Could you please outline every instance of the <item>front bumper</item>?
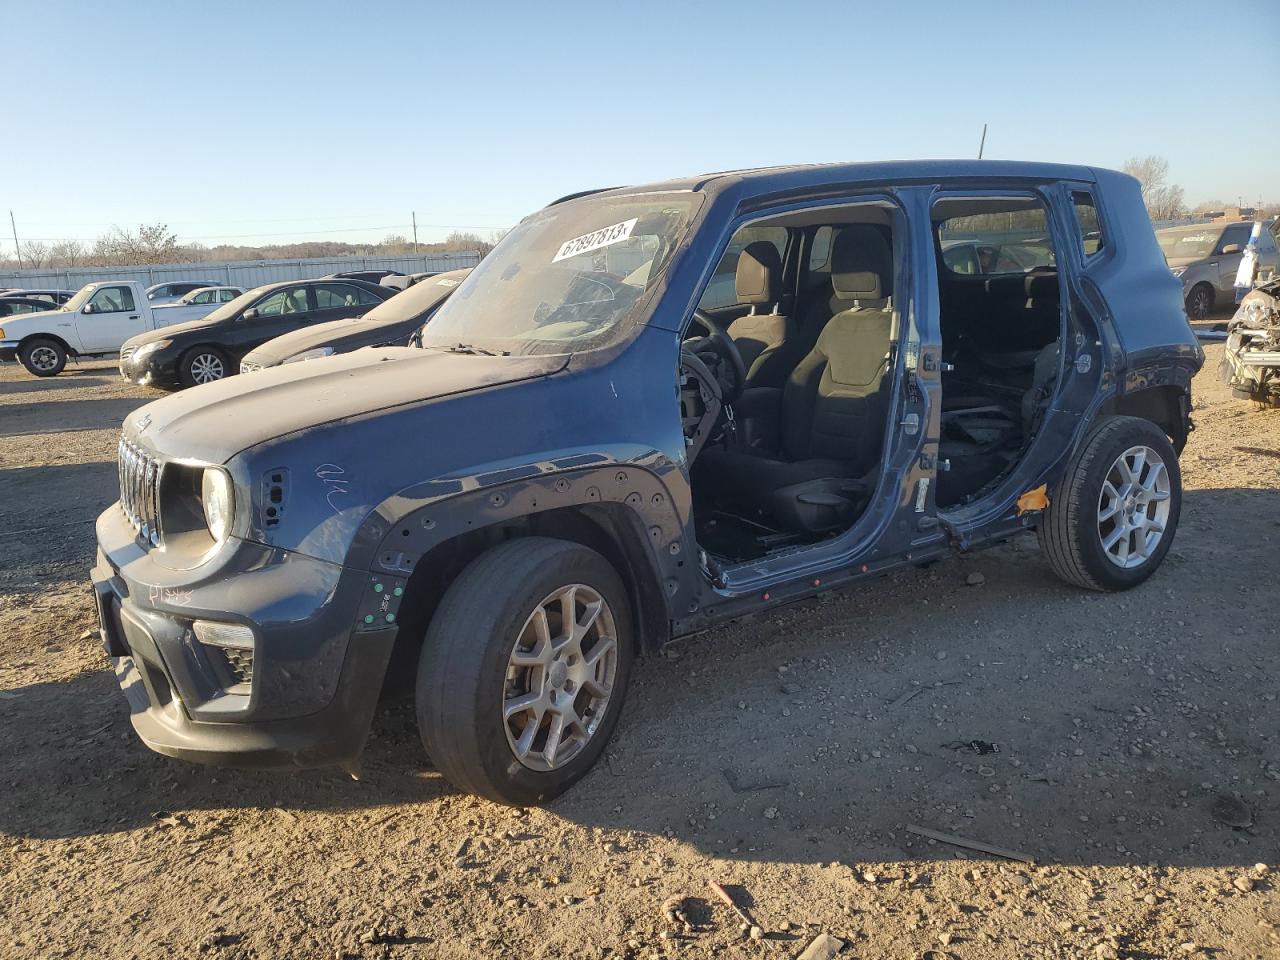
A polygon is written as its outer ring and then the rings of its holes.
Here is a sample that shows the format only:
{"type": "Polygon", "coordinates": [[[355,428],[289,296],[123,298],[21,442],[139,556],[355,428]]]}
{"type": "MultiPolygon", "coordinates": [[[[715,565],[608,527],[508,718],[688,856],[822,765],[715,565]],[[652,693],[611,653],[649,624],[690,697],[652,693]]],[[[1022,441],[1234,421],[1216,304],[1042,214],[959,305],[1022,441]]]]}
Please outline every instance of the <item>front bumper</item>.
{"type": "Polygon", "coordinates": [[[2,340],[0,343],[0,361],[11,362],[17,359],[19,341],[15,340],[2,340]]]}
{"type": "Polygon", "coordinates": [[[360,755],[375,710],[396,633],[392,591],[404,582],[373,578],[367,573],[240,540],[224,549],[225,556],[201,566],[216,568],[199,574],[165,568],[137,539],[119,507],[114,504],[98,518],[99,553],[92,575],[104,645],[129,706],[133,727],[145,744],[159,753],[192,761],[232,766],[300,767],[350,762],[360,755]],[[249,626],[255,638],[247,673],[242,658],[229,659],[223,649],[199,642],[191,628],[196,619],[249,626]]]}

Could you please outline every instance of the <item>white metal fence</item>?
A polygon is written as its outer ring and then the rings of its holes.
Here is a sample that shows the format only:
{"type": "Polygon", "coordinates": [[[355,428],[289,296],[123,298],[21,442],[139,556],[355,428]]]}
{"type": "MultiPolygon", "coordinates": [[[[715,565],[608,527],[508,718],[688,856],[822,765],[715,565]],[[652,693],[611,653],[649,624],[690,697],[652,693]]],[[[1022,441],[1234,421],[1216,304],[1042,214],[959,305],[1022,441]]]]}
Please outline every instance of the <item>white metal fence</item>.
{"type": "Polygon", "coordinates": [[[396,256],[342,257],[150,265],[124,268],[114,267],[51,268],[0,272],[0,287],[45,288],[76,290],[88,283],[101,281],[136,280],[147,286],[168,281],[204,281],[214,285],[229,285],[249,289],[272,282],[313,278],[340,272],[372,270],[394,270],[408,274],[422,272],[441,272],[475,266],[482,256],[479,252],[469,251],[396,256]]]}

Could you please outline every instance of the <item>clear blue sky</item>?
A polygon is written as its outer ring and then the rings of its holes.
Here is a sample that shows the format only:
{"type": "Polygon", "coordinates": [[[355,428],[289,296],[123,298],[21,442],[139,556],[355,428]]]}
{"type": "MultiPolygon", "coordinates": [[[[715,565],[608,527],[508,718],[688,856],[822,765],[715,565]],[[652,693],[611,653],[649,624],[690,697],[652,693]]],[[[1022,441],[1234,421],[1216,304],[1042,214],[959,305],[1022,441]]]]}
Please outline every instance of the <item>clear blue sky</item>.
{"type": "Polygon", "coordinates": [[[167,221],[182,241],[266,243],[311,238],[369,241],[406,229],[416,209],[422,240],[441,238],[453,226],[485,231],[506,226],[558,195],[581,189],[729,168],[792,162],[973,156],[988,121],[987,156],[1120,166],[1131,155],[1162,154],[1189,201],[1280,200],[1280,123],[1262,110],[1280,88],[1280,4],[1275,0],[1229,2],[898,2],[550,3],[449,0],[443,3],[118,2],[4,2],[0,33],[5,38],[0,109],[6,144],[0,155],[0,215],[13,208],[22,238],[91,238],[117,225],[167,221]]]}

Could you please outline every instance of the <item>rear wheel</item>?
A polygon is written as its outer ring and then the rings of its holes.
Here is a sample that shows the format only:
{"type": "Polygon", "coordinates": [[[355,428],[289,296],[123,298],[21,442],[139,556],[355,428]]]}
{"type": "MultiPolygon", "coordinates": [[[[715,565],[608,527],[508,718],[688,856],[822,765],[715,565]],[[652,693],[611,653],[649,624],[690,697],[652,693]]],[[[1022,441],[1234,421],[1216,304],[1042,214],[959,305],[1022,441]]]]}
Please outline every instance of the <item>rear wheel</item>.
{"type": "Polygon", "coordinates": [[[417,714],[422,740],[436,768],[457,788],[503,803],[525,805],[555,798],[589,771],[607,744],[620,714],[632,658],[632,620],[625,587],[615,570],[600,554],[578,544],[547,538],[522,538],[499,545],[474,560],[449,588],[429,626],[420,659],[417,683],[417,714]]]}
{"type": "Polygon", "coordinates": [[[223,379],[231,372],[228,358],[217,348],[202,345],[191,350],[182,359],[179,372],[183,385],[188,387],[223,379]]]}
{"type": "Polygon", "coordinates": [[[1202,321],[1208,318],[1212,310],[1214,299],[1214,293],[1212,287],[1206,283],[1198,283],[1192,289],[1185,300],[1185,307],[1189,319],[1196,321],[1202,321]]]}
{"type": "Polygon", "coordinates": [[[19,358],[24,367],[32,374],[38,377],[49,377],[57,375],[64,369],[67,359],[66,349],[57,341],[46,338],[35,338],[24,343],[19,350],[19,358]]]}
{"type": "Polygon", "coordinates": [[[1094,590],[1118,590],[1131,588],[1147,579],[1161,563],[1171,545],[1180,515],[1181,479],[1177,455],[1162,429],[1150,421],[1129,417],[1112,417],[1099,422],[1085,439],[1082,448],[1052,495],[1039,530],[1040,542],[1056,573],[1068,582],[1094,590]]]}

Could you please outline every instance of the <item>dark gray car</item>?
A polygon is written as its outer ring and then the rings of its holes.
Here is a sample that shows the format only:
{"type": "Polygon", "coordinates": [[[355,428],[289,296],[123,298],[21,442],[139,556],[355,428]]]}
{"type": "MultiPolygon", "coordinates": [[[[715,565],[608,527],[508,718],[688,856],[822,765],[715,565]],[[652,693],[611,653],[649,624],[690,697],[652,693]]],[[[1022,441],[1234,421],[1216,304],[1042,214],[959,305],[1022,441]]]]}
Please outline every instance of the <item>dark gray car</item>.
{"type": "Polygon", "coordinates": [[[247,354],[240,363],[240,373],[247,373],[281,364],[330,356],[372,346],[404,346],[469,273],[470,268],[440,274],[417,283],[373,308],[361,317],[339,320],[303,328],[273,339],[247,354]]]}
{"type": "MultiPolygon", "coordinates": [[[[1156,236],[1172,272],[1182,283],[1186,311],[1190,320],[1206,320],[1215,310],[1235,304],[1234,284],[1243,254],[1254,226],[1252,220],[1227,223],[1212,223],[1168,228],[1157,231],[1156,236]]],[[[1273,272],[1280,267],[1280,258],[1274,237],[1270,231],[1262,230],[1260,236],[1258,265],[1261,273],[1273,272]]]]}

